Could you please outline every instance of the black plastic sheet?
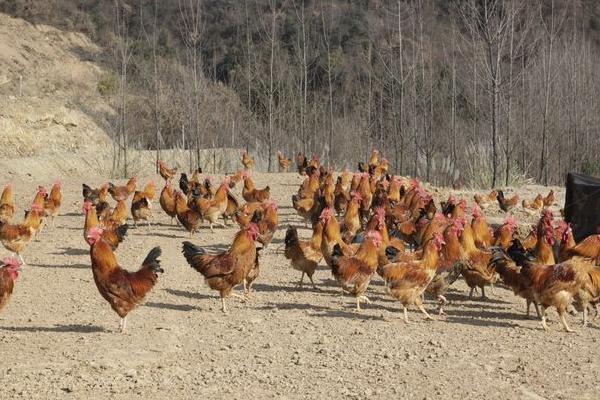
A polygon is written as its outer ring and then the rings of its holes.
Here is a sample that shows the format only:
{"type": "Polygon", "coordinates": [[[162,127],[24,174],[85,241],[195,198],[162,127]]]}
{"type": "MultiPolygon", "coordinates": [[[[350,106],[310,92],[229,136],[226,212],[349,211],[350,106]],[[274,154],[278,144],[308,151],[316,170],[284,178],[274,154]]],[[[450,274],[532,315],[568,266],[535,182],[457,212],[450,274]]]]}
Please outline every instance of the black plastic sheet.
{"type": "Polygon", "coordinates": [[[567,175],[566,190],[566,196],[564,209],[566,222],[571,223],[575,240],[578,241],[592,234],[598,233],[598,229],[600,226],[600,179],[593,177],[575,173],[570,173],[567,175]]]}

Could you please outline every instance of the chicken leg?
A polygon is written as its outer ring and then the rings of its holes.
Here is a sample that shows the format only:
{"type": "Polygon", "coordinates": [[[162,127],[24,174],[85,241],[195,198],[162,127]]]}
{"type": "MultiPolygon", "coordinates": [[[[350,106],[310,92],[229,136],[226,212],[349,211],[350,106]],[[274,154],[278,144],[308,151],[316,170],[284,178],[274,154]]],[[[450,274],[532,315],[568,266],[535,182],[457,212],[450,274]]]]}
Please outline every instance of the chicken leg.
{"type": "Polygon", "coordinates": [[[126,326],[126,317],[122,317],[120,320],[119,329],[120,329],[120,333],[124,333],[126,326]]]}

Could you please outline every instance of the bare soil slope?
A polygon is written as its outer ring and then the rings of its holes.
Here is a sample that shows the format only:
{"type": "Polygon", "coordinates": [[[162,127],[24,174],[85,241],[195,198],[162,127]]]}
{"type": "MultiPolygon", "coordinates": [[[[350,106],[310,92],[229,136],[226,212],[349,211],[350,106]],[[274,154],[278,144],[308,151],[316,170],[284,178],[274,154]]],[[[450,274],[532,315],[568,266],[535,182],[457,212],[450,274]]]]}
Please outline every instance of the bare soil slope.
{"type": "MultiPolygon", "coordinates": [[[[217,295],[206,287],[200,275],[187,265],[181,253],[181,243],[189,236],[179,227],[169,225],[169,220],[156,205],[157,225],[132,230],[116,254],[122,265],[135,270],[152,247],[159,244],[163,248],[162,265],[166,271],[144,305],[130,314],[127,334],[117,334],[118,318],[99,295],[93,282],[87,246],[82,239],[80,180],[65,182],[65,203],[55,229],[48,227],[24,254],[29,265],[24,268],[10,303],[0,316],[0,398],[106,398],[123,399],[141,395],[150,399],[206,398],[217,399],[288,398],[292,399],[379,398],[595,399],[598,395],[600,331],[597,322],[585,330],[579,326],[579,318],[569,317],[569,323],[580,332],[571,335],[562,332],[555,312],[551,311],[550,333],[543,332],[538,321],[525,318],[523,301],[499,286],[487,301],[467,300],[467,288],[461,280],[455,284],[449,294],[448,316],[428,322],[412,309],[408,326],[401,319],[401,307],[384,293],[381,280],[375,277],[367,295],[375,302],[356,314],[351,298],[341,296],[325,266],[315,274],[318,290],[296,288],[299,274],[291,269],[281,253],[286,225],[304,226],[290,206],[290,197],[302,179],[295,174],[257,175],[257,185],[271,185],[273,195],[280,205],[281,226],[271,246],[263,252],[261,273],[250,301],[229,300],[230,314],[222,315],[217,295]]],[[[226,249],[235,232],[235,228],[202,229],[192,241],[212,252],[226,249]]],[[[34,197],[34,186],[17,182],[18,205],[22,208],[34,197]]],[[[301,227],[300,235],[306,239],[311,232],[301,227]]],[[[430,299],[425,306],[433,313],[435,305],[430,299]]],[[[497,214],[497,207],[493,206],[490,213],[497,214]]]]}

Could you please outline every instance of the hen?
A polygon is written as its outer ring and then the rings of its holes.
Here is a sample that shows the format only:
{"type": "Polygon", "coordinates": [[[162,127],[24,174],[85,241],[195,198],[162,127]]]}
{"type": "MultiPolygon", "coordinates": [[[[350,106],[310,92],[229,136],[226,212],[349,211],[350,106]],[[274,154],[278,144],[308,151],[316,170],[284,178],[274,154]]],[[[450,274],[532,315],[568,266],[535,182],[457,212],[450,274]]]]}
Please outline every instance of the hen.
{"type": "Polygon", "coordinates": [[[108,185],[108,192],[116,202],[127,200],[135,191],[137,183],[137,177],[133,177],[123,186],[116,186],[110,182],[108,185]]]}
{"type": "Polygon", "coordinates": [[[6,249],[17,255],[20,259],[22,264],[25,264],[21,254],[26,247],[35,235],[40,226],[44,212],[43,208],[36,204],[32,204],[31,208],[27,214],[25,220],[20,224],[14,225],[3,223],[5,224],[0,223],[0,241],[6,249]]]}
{"type": "Polygon", "coordinates": [[[291,159],[287,158],[283,155],[281,151],[277,151],[277,155],[279,167],[279,172],[288,172],[290,166],[292,162],[291,159]]]}
{"type": "Polygon", "coordinates": [[[161,192],[159,200],[161,207],[170,218],[171,216],[171,224],[173,224],[173,219],[177,216],[176,207],[175,196],[175,192],[172,186],[171,181],[167,180],[164,187],[161,192]]]}
{"type": "Polygon", "coordinates": [[[4,187],[2,194],[0,198],[0,222],[2,224],[11,222],[15,212],[15,209],[13,195],[13,184],[9,184],[4,187]]]}
{"type": "Polygon", "coordinates": [[[49,194],[44,203],[44,208],[47,214],[50,218],[54,228],[54,219],[59,213],[62,202],[61,182],[58,179],[53,185],[49,194]]]}
{"type": "Polygon", "coordinates": [[[516,194],[511,198],[509,199],[505,198],[504,192],[502,190],[498,190],[497,193],[497,199],[500,209],[505,212],[509,212],[512,209],[518,204],[519,198],[518,194],[516,194]]]}
{"type": "Polygon", "coordinates": [[[312,277],[320,261],[323,257],[321,251],[321,246],[323,227],[322,223],[318,223],[315,227],[312,237],[310,241],[301,241],[298,237],[297,231],[294,227],[289,226],[284,240],[285,246],[285,257],[290,260],[292,268],[302,272],[301,278],[298,284],[301,289],[304,277],[306,273],[314,289],[316,287],[312,277]]]}
{"type": "Polygon", "coordinates": [[[16,258],[12,257],[8,257],[3,259],[0,263],[0,312],[8,303],[12,294],[14,287],[14,285],[18,277],[20,270],[20,263],[16,258]]]}
{"type": "Polygon", "coordinates": [[[166,163],[161,160],[157,160],[157,164],[159,168],[159,173],[162,178],[167,182],[170,182],[176,174],[178,170],[178,168],[177,167],[169,168],[166,163]]]}
{"type": "Polygon", "coordinates": [[[245,170],[249,170],[253,169],[254,165],[254,160],[249,154],[247,150],[245,150],[243,151],[241,160],[245,170]]]}

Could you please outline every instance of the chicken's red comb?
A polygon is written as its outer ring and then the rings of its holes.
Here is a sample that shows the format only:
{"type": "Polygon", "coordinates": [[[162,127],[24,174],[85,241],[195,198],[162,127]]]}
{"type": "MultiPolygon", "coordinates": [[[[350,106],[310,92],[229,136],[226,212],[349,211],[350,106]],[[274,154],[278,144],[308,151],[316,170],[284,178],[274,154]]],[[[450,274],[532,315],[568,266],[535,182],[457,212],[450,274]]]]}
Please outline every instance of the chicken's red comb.
{"type": "Polygon", "coordinates": [[[482,216],[482,211],[480,207],[477,203],[475,203],[472,208],[472,214],[474,218],[478,218],[482,216]]]}
{"type": "Polygon", "coordinates": [[[8,256],[10,257],[5,257],[2,261],[3,265],[7,267],[17,268],[21,266],[21,264],[19,260],[16,257],[12,256],[8,256]]]}

